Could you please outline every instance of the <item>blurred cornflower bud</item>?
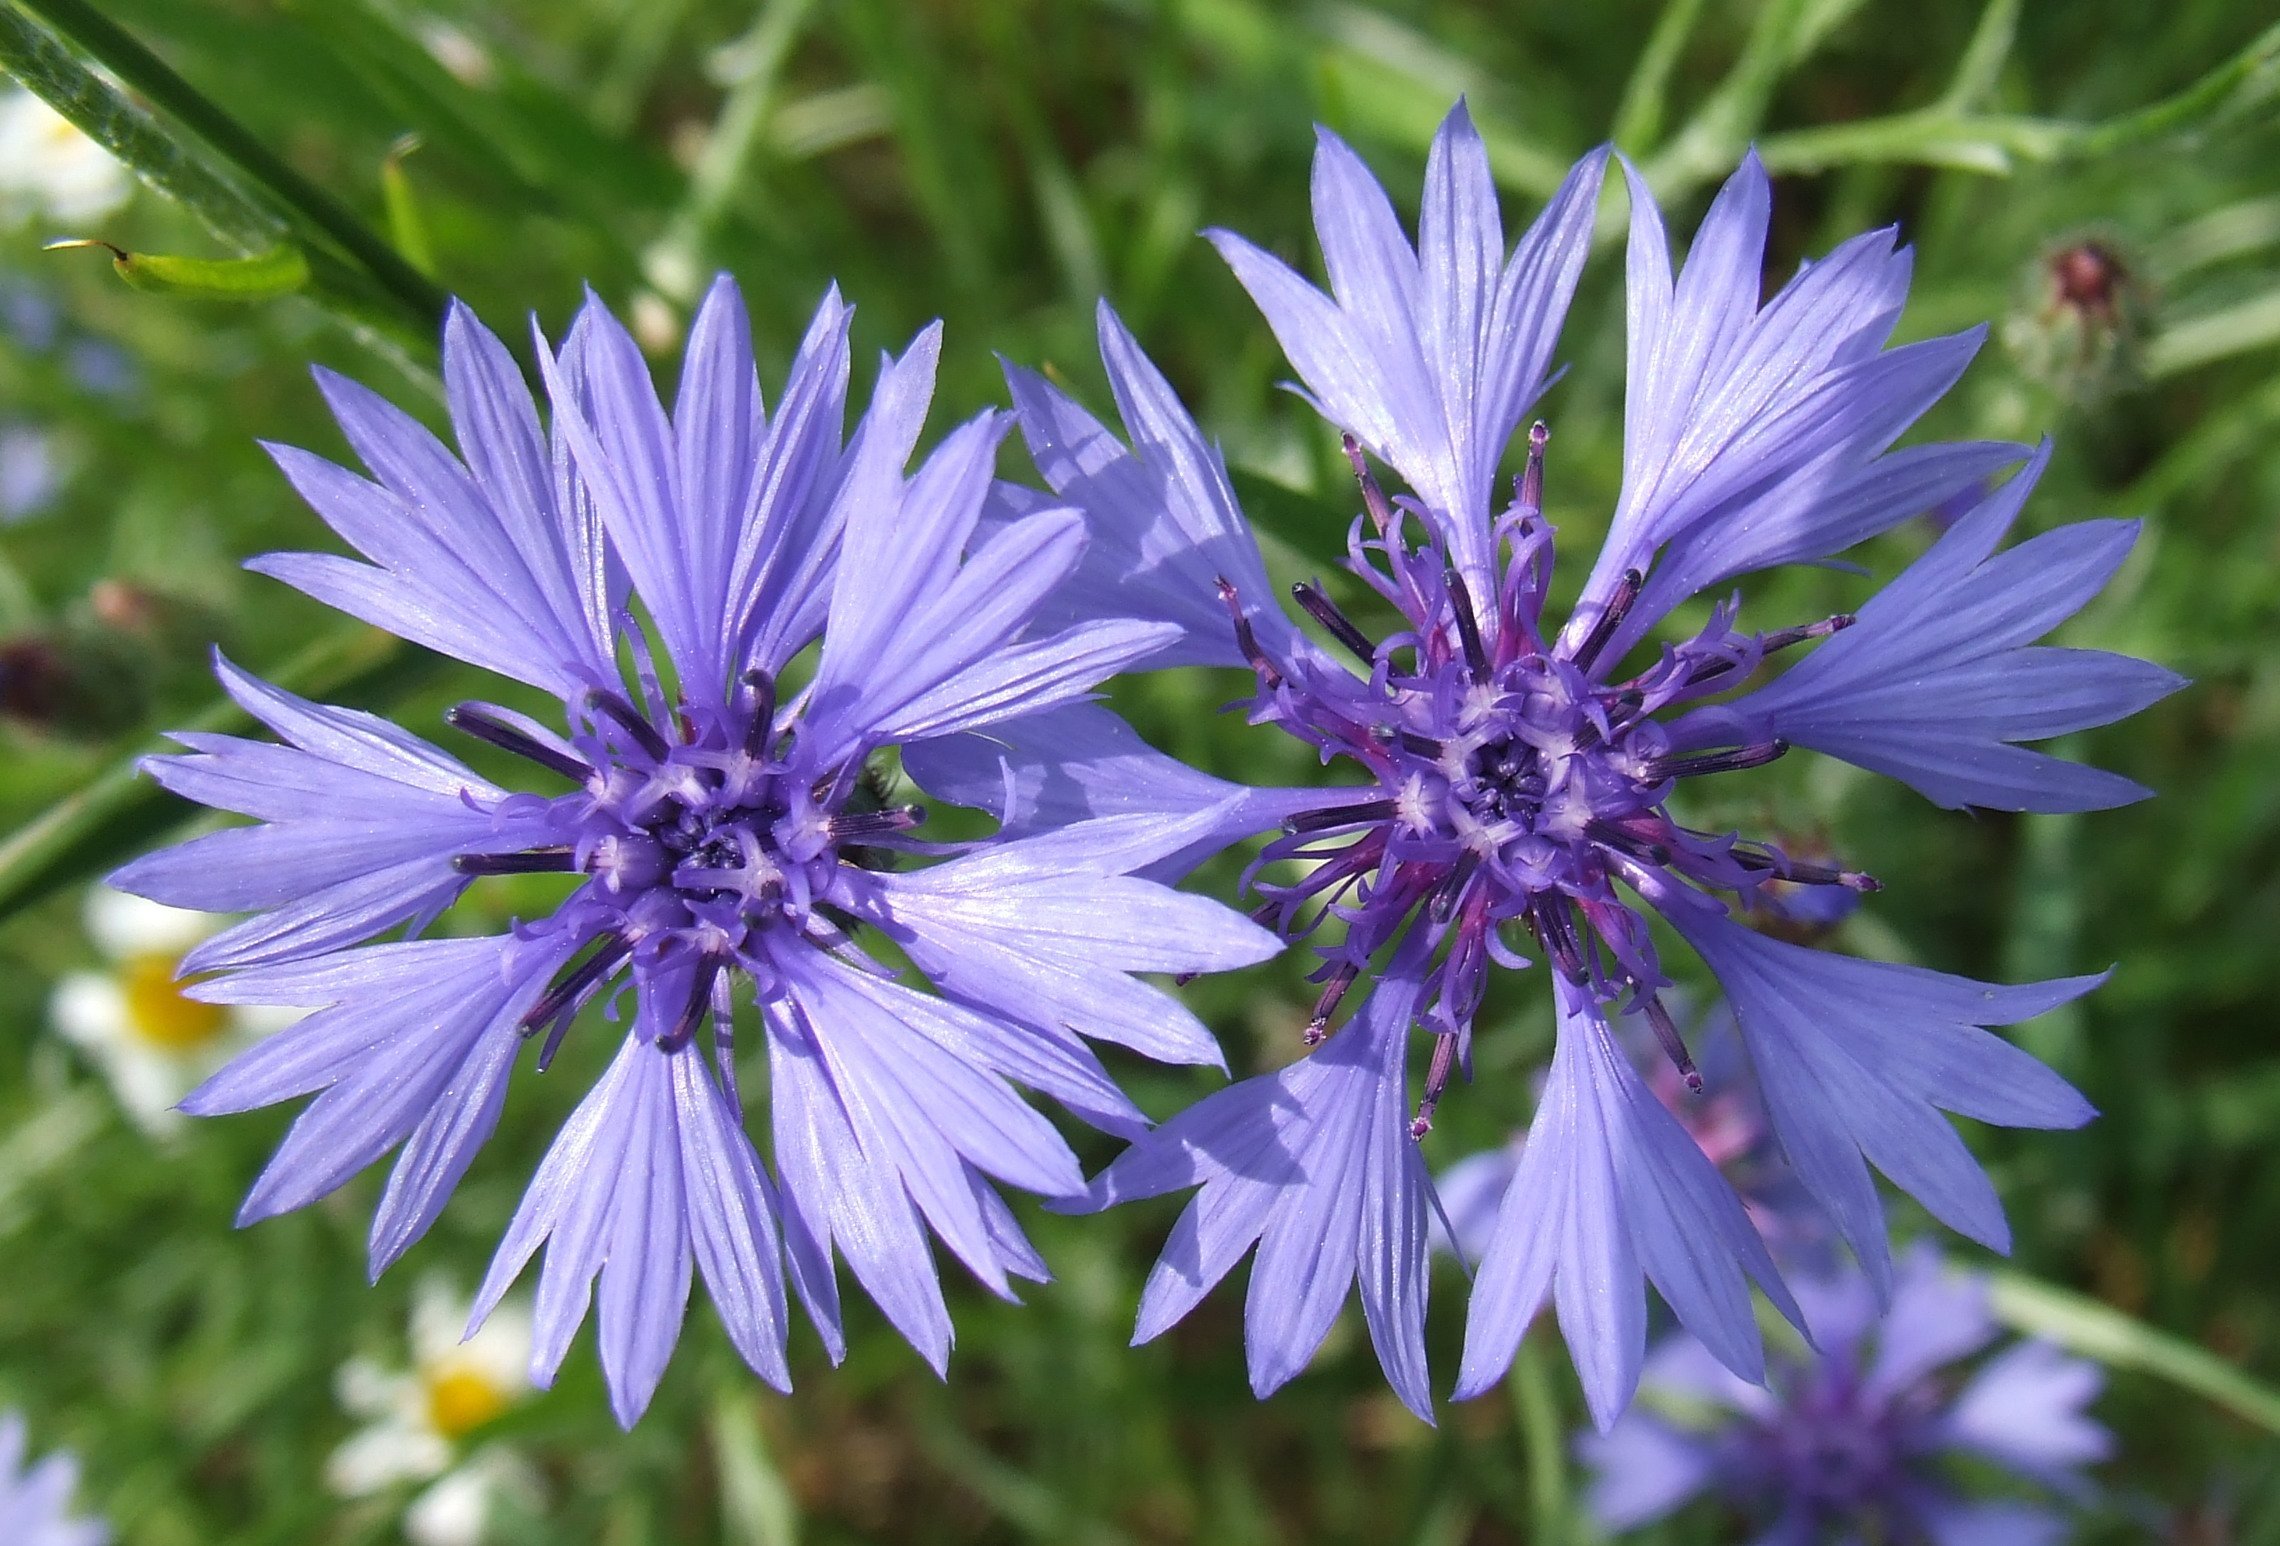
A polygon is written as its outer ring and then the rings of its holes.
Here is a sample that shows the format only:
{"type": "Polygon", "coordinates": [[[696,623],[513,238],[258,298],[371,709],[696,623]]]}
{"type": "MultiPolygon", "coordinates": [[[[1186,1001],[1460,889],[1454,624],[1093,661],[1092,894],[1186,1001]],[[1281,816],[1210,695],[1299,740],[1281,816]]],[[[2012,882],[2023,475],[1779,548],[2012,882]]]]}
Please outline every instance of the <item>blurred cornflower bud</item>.
{"type": "Polygon", "coordinates": [[[333,1453],[326,1466],[327,1483],[342,1496],[365,1496],[420,1482],[430,1483],[404,1510],[404,1533],[414,1546],[475,1546],[488,1536],[498,1503],[512,1497],[536,1503],[540,1485],[533,1466],[508,1444],[469,1442],[534,1393],[528,1372],[532,1343],[531,1314],[518,1300],[502,1305],[476,1332],[462,1340],[472,1301],[440,1276],[429,1275],[416,1288],[409,1328],[412,1367],[404,1371],[359,1356],[342,1365],[335,1387],[342,1406],[365,1424],[333,1453]]]}
{"type": "Polygon", "coordinates": [[[2003,338],[2024,372],[2075,404],[2091,404],[2132,386],[2140,379],[2153,299],[2138,267],[2112,240],[2084,236],[2044,251],[2030,268],[2021,298],[2003,326],[2003,338]]]}

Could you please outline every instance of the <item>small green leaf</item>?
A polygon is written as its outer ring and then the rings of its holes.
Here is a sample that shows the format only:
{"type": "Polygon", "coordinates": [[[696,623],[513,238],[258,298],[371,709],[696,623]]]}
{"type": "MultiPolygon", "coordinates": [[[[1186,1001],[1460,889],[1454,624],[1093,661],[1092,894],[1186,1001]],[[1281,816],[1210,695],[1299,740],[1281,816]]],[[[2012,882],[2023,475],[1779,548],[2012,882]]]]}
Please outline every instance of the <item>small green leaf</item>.
{"type": "Polygon", "coordinates": [[[311,272],[300,249],[284,243],[263,254],[237,259],[208,259],[130,252],[102,239],[67,239],[47,243],[44,250],[53,251],[99,247],[111,253],[114,269],[129,286],[150,293],[188,299],[254,302],[296,292],[307,286],[311,272]]]}
{"type": "Polygon", "coordinates": [[[432,243],[403,162],[423,145],[419,135],[408,133],[397,139],[381,163],[380,176],[391,239],[398,251],[421,273],[434,278],[436,266],[432,243]]]}
{"type": "Polygon", "coordinates": [[[2016,1330],[2045,1339],[2114,1368],[2147,1373],[2166,1380],[2276,1434],[2280,1434],[2280,1394],[2200,1346],[2150,1326],[2106,1304],[2023,1275],[2005,1272],[1993,1276],[1991,1299],[1995,1317],[2016,1330]]]}

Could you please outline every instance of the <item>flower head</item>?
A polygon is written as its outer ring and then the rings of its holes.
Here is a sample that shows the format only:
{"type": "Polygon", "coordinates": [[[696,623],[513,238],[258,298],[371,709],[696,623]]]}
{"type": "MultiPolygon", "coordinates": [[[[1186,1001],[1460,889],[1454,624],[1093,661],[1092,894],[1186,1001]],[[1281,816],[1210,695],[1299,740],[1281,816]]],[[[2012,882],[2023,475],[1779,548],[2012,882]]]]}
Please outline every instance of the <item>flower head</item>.
{"type": "Polygon", "coordinates": [[[834,293],[817,312],[773,419],[763,413],[741,299],[724,277],[697,316],[673,412],[665,412],[631,336],[591,301],[559,352],[536,344],[553,411],[549,436],[505,346],[456,306],[445,329],[445,378],[460,455],[361,386],[319,375],[342,427],[377,482],[290,447],[272,452],[299,491],[368,562],[321,554],[273,554],[253,566],[363,619],[559,697],[556,726],[480,701],[451,711],[457,731],[528,763],[543,792],[509,790],[386,720],[304,701],[221,663],[223,685],[280,743],[193,733],[149,770],[176,793],[257,819],[130,864],[117,884],[172,905],[254,913],[186,958],[209,1002],[297,1004],[316,1012],[194,1091],[184,1109],[209,1116],[316,1093],[246,1202],[242,1222],[308,1203],[401,1145],[370,1239],[375,1273],[422,1235],[496,1123],[518,1058],[545,1070],[588,1004],[633,996],[616,1055],[543,1160],[476,1299],[480,1322],[542,1245],[533,1371],[548,1382],[596,1296],[601,1357],[622,1422],[644,1409],[676,1341],[693,1273],[701,1270],[740,1353],[768,1380],[786,1384],[784,1264],[831,1351],[841,1351],[835,1253],[937,1369],[952,1339],[927,1230],[995,1291],[1044,1272],[995,1185],[1063,1196],[1083,1184],[1071,1150],[1013,1084],[1051,1093],[1088,1121],[1126,1133],[1143,1124],[1081,1037],[1100,1036],[1179,1060],[1217,1059],[1204,1027],[1130,972],[1211,970],[1258,960],[1277,942],[1224,910],[1134,875],[1194,839],[1200,819],[1112,818],[903,870],[925,811],[881,792],[875,753],[1069,703],[1173,634],[1169,625],[1117,620],[1037,627],[1035,615],[1087,546],[1079,516],[1051,508],[981,527],[1003,420],[989,413],[959,427],[906,478],[932,390],[937,331],[885,366],[860,428],[842,445],[849,312],[834,293]],[[403,925],[412,937],[484,876],[560,875],[560,905],[502,935],[365,941],[403,925]],[[750,984],[765,1056],[775,1176],[746,1132],[736,1042],[740,981],[750,984]],[[916,989],[865,949],[875,931],[943,988],[916,989]]]}
{"type": "Polygon", "coordinates": [[[77,1462],[67,1454],[53,1454],[34,1464],[28,1463],[25,1425],[20,1413],[0,1411],[0,1538],[16,1546],[103,1546],[112,1538],[108,1526],[96,1520],[71,1517],[69,1511],[78,1476],[77,1462]]]}
{"type": "Polygon", "coordinates": [[[2079,1498],[2088,1488],[2080,1470],[2110,1453],[2111,1436],[2084,1412],[2104,1383],[2100,1369],[2042,1342],[2016,1342],[1990,1357],[1959,1385],[1945,1370],[1996,1341],[1984,1277],[1953,1272],[1928,1245],[1904,1256],[1888,1310],[1879,1324],[1872,1287],[1857,1273],[1796,1281],[1820,1351],[1775,1358],[1765,1388],[1740,1381],[1683,1332],[1664,1341],[1647,1363],[1640,1402],[1606,1432],[1582,1437],[1580,1455],[1597,1473],[1586,1502],[1605,1530],[1621,1531],[1654,1521],[1701,1494],[1718,1494],[1747,1516],[1765,1540],[1800,1543],[1868,1539],[1920,1546],[1979,1546],[1983,1543],[2055,1543],[2069,1536],[2066,1515],[2044,1503],[1970,1496],[1954,1473],[1954,1461],[1968,1457],[2062,1497],[2079,1498]]]}
{"type": "Polygon", "coordinates": [[[440,1277],[429,1276],[416,1289],[409,1328],[412,1368],[403,1372],[360,1357],[342,1366],[337,1383],[341,1404],[365,1424],[331,1455],[326,1478],[336,1492],[355,1497],[418,1481],[430,1483],[406,1511],[406,1534],[417,1546],[472,1546],[482,1539],[495,1495],[532,1492],[535,1483],[527,1463],[497,1444],[470,1448],[469,1440],[532,1394],[527,1371],[533,1337],[528,1307],[512,1301],[500,1306],[472,1336],[462,1337],[471,1303],[440,1277]]]}
{"type": "MultiPolygon", "coordinates": [[[[1549,615],[1557,535],[1542,516],[1549,432],[1534,425],[1507,500],[1491,476],[1547,379],[1558,326],[1588,246],[1605,157],[1586,156],[1507,259],[1484,149],[1460,104],[1435,140],[1416,243],[1352,151],[1324,132],[1313,184],[1328,294],[1240,237],[1215,236],[1322,412],[1344,431],[1362,497],[1347,564],[1391,623],[1374,631],[1313,584],[1293,593],[1326,645],[1273,606],[1222,466],[1157,372],[1104,307],[1101,344],[1131,448],[1041,377],[1012,376],[1025,434],[1046,482],[1151,561],[1079,576],[1101,608],[1176,622],[1255,674],[1252,719],[1296,736],[1349,776],[1331,790],[1227,792],[1065,720],[997,727],[991,741],[914,763],[919,779],[1029,821],[1040,768],[1083,769],[1057,788],[1117,788],[1122,808],[1211,811],[1220,844],[1281,822],[1252,873],[1280,932],[1317,943],[1322,985],[1306,1039],[1335,1044],[1346,995],[1374,975],[1431,1038],[1410,1132],[1421,1139],[1453,1077],[1466,1072],[1489,971],[1545,965],[1558,1007],[1558,1048],[1525,1154],[1478,1272],[1460,1394],[1498,1379],[1538,1306],[1553,1298],[1602,1422],[1627,1400],[1643,1349],[1642,1275],[1733,1368],[1758,1367],[1746,1278],[1786,1301],[1741,1207],[1610,1039],[1613,1017],[1641,1014],[1689,1083],[1696,1069],[1662,996],[1671,983],[1649,922],[1659,915],[1705,959],[1731,1002],[1781,1148],[1880,1285],[1890,1273],[1870,1162],[1976,1240],[2007,1244],[2000,1206],[1941,1111],[2015,1126],[2072,1126],[2092,1112],[2066,1084],[1984,1028],[2025,1019],[2095,986],[2091,977],[2013,988],[1824,954],[1749,932],[1730,913],[1796,903],[1770,885],[1860,896],[1878,884],[1856,868],[1686,821],[1691,785],[1738,776],[1803,746],[1903,780],[1944,806],[2083,811],[2140,798],[2139,785],[2017,745],[2123,718],[2181,685],[2163,668],[2105,652],[2032,646],[2102,586],[2130,548],[2131,522],[2082,522],[1996,553],[2048,457],[2046,447],[1857,612],[1752,630],[1726,597],[1691,631],[1649,640],[1688,598],[1754,570],[1827,558],[1983,482],[2027,453],[1996,443],[1890,448],[1971,361],[1980,330],[1889,348],[1911,261],[1888,229],[1848,240],[1760,303],[1771,185],[1753,154],[1719,192],[1676,275],[1653,197],[1630,173],[1629,371],[1623,488],[1573,613],[1549,615]],[[1409,492],[1381,488],[1371,457],[1399,472],[1409,492]]],[[[1309,1152],[1308,1121],[1349,1120],[1360,1095],[1318,1114],[1301,1098],[1281,1129],[1289,1153],[1309,1152]]],[[[1374,1225],[1380,1251],[1413,1249],[1398,1210],[1374,1225]]],[[[1330,1171],[1297,1166],[1285,1193],[1333,1184],[1330,1171]]],[[[1403,1086],[1403,1057],[1363,1059],[1403,1086]]],[[[1253,1292],[1252,1322],[1291,1312],[1253,1292]]],[[[1145,1151],[1181,1142],[1176,1123],[1140,1142],[1145,1151]]]]}

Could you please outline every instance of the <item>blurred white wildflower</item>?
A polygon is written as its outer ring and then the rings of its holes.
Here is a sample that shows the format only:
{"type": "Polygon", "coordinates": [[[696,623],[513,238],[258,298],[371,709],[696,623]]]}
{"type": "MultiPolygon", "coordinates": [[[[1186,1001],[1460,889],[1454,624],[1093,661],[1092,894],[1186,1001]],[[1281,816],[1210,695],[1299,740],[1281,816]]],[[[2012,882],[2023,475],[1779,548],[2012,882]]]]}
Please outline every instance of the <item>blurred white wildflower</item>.
{"type": "Polygon", "coordinates": [[[128,173],[110,154],[31,92],[12,86],[0,88],[0,223],[16,226],[39,217],[65,223],[85,222],[110,214],[124,204],[131,190],[128,173]]]}
{"type": "Polygon", "coordinates": [[[429,1276],[416,1287],[410,1322],[412,1367],[408,1372],[356,1357],[340,1368],[336,1389],[343,1407],[366,1422],[328,1460],[327,1479],[334,1491],[350,1497],[377,1493],[409,1483],[432,1481],[404,1512],[405,1534],[417,1546],[474,1546],[484,1538],[496,1501],[512,1495],[535,1505],[538,1483],[530,1464],[503,1443],[468,1447],[467,1439],[530,1396],[531,1321],[526,1307],[502,1304],[473,1336],[461,1340],[471,1303],[441,1277],[429,1276]]]}
{"type": "Polygon", "coordinates": [[[208,1004],[184,996],[177,974],[183,954],[227,923],[227,918],[160,905],[101,885],[90,889],[85,911],[86,931],[108,964],[104,969],[70,973],[57,983],[49,1008],[54,1025],[102,1067],[122,1104],[141,1126],[155,1134],[171,1132],[184,1120],[174,1104],[236,1052],[300,1017],[302,1010],[208,1004]]]}

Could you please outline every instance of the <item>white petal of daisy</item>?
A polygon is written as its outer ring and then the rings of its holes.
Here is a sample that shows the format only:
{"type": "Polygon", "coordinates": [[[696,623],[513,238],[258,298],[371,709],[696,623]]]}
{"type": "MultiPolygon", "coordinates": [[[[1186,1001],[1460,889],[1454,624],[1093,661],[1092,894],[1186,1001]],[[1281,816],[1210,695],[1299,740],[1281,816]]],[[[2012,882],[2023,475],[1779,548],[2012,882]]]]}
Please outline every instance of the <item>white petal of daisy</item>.
{"type": "Polygon", "coordinates": [[[330,1455],[326,1467],[326,1481],[333,1491],[344,1496],[358,1496],[382,1491],[403,1482],[423,1480],[447,1470],[452,1458],[450,1445],[433,1432],[419,1430],[389,1419],[357,1431],[330,1455]]]}
{"type": "Polygon", "coordinates": [[[504,1448],[493,1447],[483,1450],[428,1488],[405,1513],[405,1534],[414,1546],[479,1546],[498,1502],[512,1496],[534,1509],[541,1503],[537,1478],[528,1463],[504,1448]]]}
{"type": "Polygon", "coordinates": [[[122,961],[145,955],[169,954],[177,957],[216,932],[223,920],[211,914],[168,906],[99,884],[89,889],[84,909],[85,928],[98,947],[109,958],[122,961]]]}
{"type": "Polygon", "coordinates": [[[0,214],[12,220],[39,215],[70,223],[108,215],[124,203],[132,188],[125,169],[97,144],[29,91],[10,89],[0,93],[0,214]]]}

